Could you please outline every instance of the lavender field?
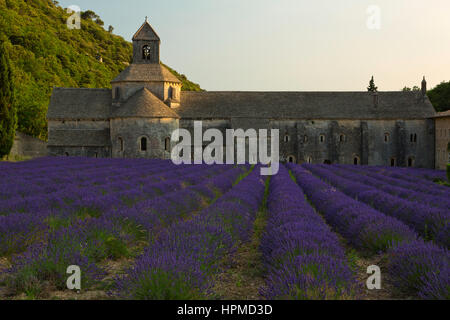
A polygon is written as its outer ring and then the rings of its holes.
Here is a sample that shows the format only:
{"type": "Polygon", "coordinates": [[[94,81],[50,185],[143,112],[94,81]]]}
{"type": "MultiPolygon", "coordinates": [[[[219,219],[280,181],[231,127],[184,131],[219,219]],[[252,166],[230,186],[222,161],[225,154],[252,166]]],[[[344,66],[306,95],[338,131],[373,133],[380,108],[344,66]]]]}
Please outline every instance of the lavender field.
{"type": "Polygon", "coordinates": [[[278,174],[271,177],[261,176],[258,166],[194,165],[175,166],[171,161],[148,160],[62,158],[42,158],[20,163],[0,162],[0,299],[324,299],[450,299],[449,245],[450,189],[433,181],[446,179],[444,173],[432,170],[336,165],[282,165],[278,174]],[[382,290],[368,290],[366,284],[369,265],[379,265],[382,276],[382,290]],[[67,268],[73,264],[81,268],[81,291],[67,290],[67,268]]]}

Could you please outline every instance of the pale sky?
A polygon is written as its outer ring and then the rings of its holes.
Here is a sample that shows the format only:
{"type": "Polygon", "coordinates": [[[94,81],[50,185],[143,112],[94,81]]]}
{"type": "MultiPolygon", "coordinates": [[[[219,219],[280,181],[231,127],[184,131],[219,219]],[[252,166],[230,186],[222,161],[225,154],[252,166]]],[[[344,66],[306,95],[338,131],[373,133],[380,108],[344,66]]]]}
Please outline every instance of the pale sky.
{"type": "Polygon", "coordinates": [[[60,0],[61,6],[78,5],[82,11],[93,10],[103,19],[105,26],[112,25],[115,33],[129,41],[148,15],[150,23],[161,38],[161,60],[207,90],[265,91],[365,91],[372,74],[380,91],[400,90],[405,86],[419,86],[423,76],[427,78],[429,89],[442,81],[450,81],[450,0],[233,0],[60,0]],[[380,29],[368,29],[368,21],[377,24],[372,18],[375,11],[367,12],[368,8],[374,5],[380,9],[380,29]]]}

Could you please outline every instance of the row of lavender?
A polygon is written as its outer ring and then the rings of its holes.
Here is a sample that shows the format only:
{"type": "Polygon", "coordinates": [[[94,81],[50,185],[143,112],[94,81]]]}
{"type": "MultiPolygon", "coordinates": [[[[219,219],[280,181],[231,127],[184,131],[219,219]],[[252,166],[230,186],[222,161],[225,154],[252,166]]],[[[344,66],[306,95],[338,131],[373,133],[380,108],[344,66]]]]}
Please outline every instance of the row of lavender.
{"type": "Polygon", "coordinates": [[[35,196],[48,195],[55,192],[62,192],[66,190],[70,190],[96,187],[99,191],[106,192],[103,188],[116,188],[120,189],[132,186],[136,187],[144,183],[149,183],[148,179],[156,173],[164,172],[171,173],[179,170],[185,168],[185,166],[178,167],[167,161],[158,161],[152,160],[148,162],[137,162],[134,166],[126,165],[127,161],[124,163],[116,162],[100,166],[94,163],[82,165],[70,162],[68,163],[63,159],[59,166],[56,162],[52,167],[39,169],[40,175],[32,175],[20,170],[13,170],[14,167],[8,169],[9,178],[4,179],[0,187],[0,204],[5,200],[11,201],[20,200],[27,197],[31,194],[35,196]]]}
{"type": "Polygon", "coordinates": [[[337,165],[333,165],[334,170],[346,170],[350,172],[357,173],[367,178],[364,183],[375,185],[386,189],[389,193],[393,193],[402,197],[408,198],[414,201],[424,201],[431,205],[439,206],[445,208],[449,208],[449,201],[447,200],[450,196],[450,189],[446,187],[427,180],[425,180],[410,178],[408,175],[396,173],[391,171],[377,170],[360,166],[337,165]],[[410,194],[405,193],[404,189],[410,191],[410,194]]]}
{"type": "Polygon", "coordinates": [[[269,191],[268,204],[269,217],[266,231],[262,238],[261,245],[264,261],[268,271],[267,280],[267,288],[263,289],[263,294],[270,299],[347,299],[354,298],[358,293],[358,287],[352,271],[347,264],[345,252],[337,236],[331,230],[320,215],[309,205],[302,190],[291,178],[287,169],[282,165],[278,174],[271,178],[269,191]]]}
{"type": "MultiPolygon", "coordinates": [[[[0,217],[0,231],[2,235],[0,239],[0,254],[12,254],[20,252],[34,241],[37,234],[41,239],[50,231],[55,228],[68,225],[72,222],[90,217],[101,217],[104,213],[113,214],[124,212],[142,220],[136,212],[137,208],[143,208],[150,205],[149,200],[163,194],[168,194],[179,190],[188,182],[195,184],[203,182],[206,190],[209,181],[202,181],[207,177],[224,172],[228,170],[225,166],[207,167],[200,166],[180,172],[178,178],[150,184],[142,188],[111,192],[110,194],[98,195],[94,186],[90,193],[85,189],[74,189],[69,192],[64,191],[41,197],[30,196],[19,203],[23,206],[4,207],[0,210],[9,213],[0,217]]],[[[163,177],[166,173],[159,175],[163,177]]]]}
{"type": "MultiPolygon", "coordinates": [[[[367,254],[374,254],[385,251],[388,255],[389,265],[389,271],[395,282],[396,287],[406,292],[416,294],[422,298],[435,299],[450,299],[449,290],[450,286],[449,269],[450,255],[446,249],[420,239],[416,233],[402,222],[348,196],[313,175],[311,171],[315,173],[321,172],[322,176],[326,181],[333,172],[324,173],[320,167],[306,165],[302,166],[289,165],[298,183],[317,210],[322,213],[328,223],[338,232],[347,239],[352,246],[367,254]]],[[[359,187],[355,181],[356,188],[359,187]]]]}
{"type": "MultiPolygon", "coordinates": [[[[60,187],[57,191],[39,194],[33,193],[24,186],[26,196],[11,197],[4,200],[0,200],[0,214],[6,215],[17,212],[19,213],[34,212],[47,209],[52,212],[56,212],[66,210],[69,203],[71,208],[77,209],[77,203],[85,205],[89,202],[95,202],[101,205],[110,205],[110,203],[137,201],[138,199],[152,197],[156,193],[160,193],[164,192],[166,188],[174,187],[179,188],[183,186],[179,182],[190,183],[192,179],[197,179],[197,173],[206,170],[210,170],[210,166],[186,167],[175,168],[159,166],[155,168],[149,169],[147,174],[129,177],[119,182],[114,182],[99,184],[95,180],[87,181],[82,187],[75,182],[64,184],[64,187],[60,187]],[[186,181],[177,181],[181,173],[186,177],[186,181]]],[[[103,172],[103,175],[107,176],[108,172],[103,172]]],[[[223,171],[226,166],[221,166],[223,171]]],[[[221,167],[217,166],[214,170],[221,167]]]]}
{"type": "Polygon", "coordinates": [[[220,263],[226,255],[232,254],[240,242],[249,240],[252,231],[256,213],[262,201],[264,193],[264,181],[259,175],[259,169],[255,169],[227,193],[190,220],[178,222],[170,227],[145,249],[145,253],[139,257],[133,267],[129,269],[124,277],[117,277],[113,293],[123,298],[132,299],[193,299],[206,297],[219,271],[220,263]]]}
{"type": "Polygon", "coordinates": [[[391,167],[387,167],[373,166],[371,167],[365,166],[370,170],[389,172],[387,173],[394,176],[399,175],[415,180],[419,179],[430,182],[437,179],[444,180],[448,179],[444,170],[437,170],[422,168],[411,168],[391,167]]]}
{"type": "MultiPolygon", "coordinates": [[[[158,183],[150,184],[152,188],[144,185],[138,190],[128,190],[132,201],[123,201],[120,191],[98,200],[98,195],[83,191],[82,196],[74,188],[75,197],[56,202],[60,205],[55,207],[37,206],[22,213],[12,212],[5,216],[0,216],[0,242],[3,254],[15,254],[13,258],[13,267],[9,270],[8,285],[15,292],[25,292],[32,296],[38,294],[44,283],[51,283],[61,289],[65,284],[64,279],[67,265],[77,264],[83,269],[83,283],[85,287],[94,283],[106,274],[98,264],[107,258],[118,258],[131,255],[130,249],[141,241],[153,241],[154,237],[175,221],[186,218],[212,201],[222,193],[231,188],[235,180],[248,169],[248,167],[206,166],[197,166],[183,169],[172,167],[179,178],[174,178],[169,170],[157,175],[172,178],[158,183]]],[[[128,168],[131,174],[134,168],[128,168]]],[[[55,200],[61,200],[57,194],[55,200]]],[[[161,163],[156,166],[161,170],[161,163]]]]}
{"type": "Polygon", "coordinates": [[[341,190],[346,194],[377,209],[385,214],[392,216],[402,221],[415,230],[427,240],[432,240],[448,248],[450,245],[450,211],[448,206],[450,206],[447,196],[443,195],[433,196],[419,192],[409,191],[405,188],[397,187],[393,187],[390,181],[384,183],[381,176],[377,179],[363,174],[353,172],[352,170],[334,166],[318,166],[304,165],[304,167],[316,174],[341,190]]]}

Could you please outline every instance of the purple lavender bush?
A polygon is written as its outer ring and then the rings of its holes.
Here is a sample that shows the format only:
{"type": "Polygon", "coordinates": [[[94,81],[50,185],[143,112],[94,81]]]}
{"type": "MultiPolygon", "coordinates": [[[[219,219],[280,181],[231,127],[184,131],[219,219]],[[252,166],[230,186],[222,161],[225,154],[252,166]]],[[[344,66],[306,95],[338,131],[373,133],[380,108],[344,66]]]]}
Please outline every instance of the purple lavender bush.
{"type": "Polygon", "coordinates": [[[403,241],[413,241],[418,237],[410,228],[400,221],[392,217],[390,217],[364,204],[357,201],[324,182],[300,166],[292,165],[290,167],[297,179],[298,184],[302,187],[311,202],[319,212],[323,214],[329,224],[350,242],[355,248],[359,249],[367,254],[375,254],[381,251],[383,252],[403,241]]]}
{"type": "Polygon", "coordinates": [[[264,192],[264,182],[259,175],[259,170],[255,170],[221,198],[209,207],[203,210],[191,220],[179,222],[171,226],[146,249],[144,254],[138,258],[134,266],[126,272],[126,276],[117,278],[112,294],[127,299],[191,299],[204,298],[212,284],[213,277],[218,272],[221,261],[225,255],[233,252],[240,241],[248,240],[256,213],[261,202],[264,192]]]}
{"type": "MultiPolygon", "coordinates": [[[[450,210],[442,208],[434,208],[422,202],[412,202],[389,194],[369,185],[358,182],[359,175],[353,176],[348,173],[345,177],[337,174],[329,168],[322,166],[314,166],[305,164],[304,167],[325,180],[348,195],[371,206],[377,210],[395,218],[403,222],[418,232],[423,237],[428,240],[433,240],[437,242],[441,239],[438,235],[446,229],[450,219],[450,210]]],[[[445,243],[440,242],[441,246],[445,243]]]]}
{"type": "Polygon", "coordinates": [[[393,249],[389,254],[389,272],[394,276],[395,282],[395,287],[406,292],[417,293],[420,298],[427,299],[450,300],[450,255],[448,250],[439,247],[431,243],[426,243],[422,241],[415,241],[403,244],[393,249]]]}
{"type": "Polygon", "coordinates": [[[266,281],[267,285],[261,292],[267,299],[350,299],[355,297],[357,291],[355,278],[347,263],[344,251],[337,236],[331,230],[324,221],[305,200],[305,196],[300,188],[291,178],[286,168],[282,166],[278,174],[272,177],[270,182],[268,202],[269,219],[266,231],[261,240],[261,249],[268,273],[266,281]]]}

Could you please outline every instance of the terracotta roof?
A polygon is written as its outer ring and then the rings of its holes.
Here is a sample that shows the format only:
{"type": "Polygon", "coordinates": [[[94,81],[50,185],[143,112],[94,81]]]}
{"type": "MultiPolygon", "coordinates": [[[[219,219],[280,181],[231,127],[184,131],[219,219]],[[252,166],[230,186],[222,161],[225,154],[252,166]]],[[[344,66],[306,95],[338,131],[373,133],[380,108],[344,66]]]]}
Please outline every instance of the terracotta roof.
{"type": "Polygon", "coordinates": [[[158,98],[154,95],[146,88],[141,88],[122,105],[112,112],[112,118],[142,117],[149,118],[179,118],[178,114],[166,105],[158,98]]]}
{"type": "Polygon", "coordinates": [[[110,89],[99,89],[77,88],[54,88],[53,91],[48,109],[47,118],[51,120],[64,120],[91,119],[101,120],[109,118],[112,99],[110,89]]]}
{"type": "Polygon", "coordinates": [[[164,82],[170,82],[181,83],[181,81],[176,77],[166,68],[163,65],[155,63],[150,64],[146,63],[140,64],[136,63],[131,64],[114,79],[110,83],[125,81],[145,82],[149,81],[164,82]]]}
{"type": "Polygon", "coordinates": [[[373,94],[368,92],[193,92],[183,91],[181,95],[181,103],[177,111],[181,118],[226,118],[255,118],[278,119],[398,119],[420,119],[429,118],[435,115],[434,109],[428,98],[423,99],[419,92],[379,92],[377,106],[374,105],[375,98],[373,94]]]}

